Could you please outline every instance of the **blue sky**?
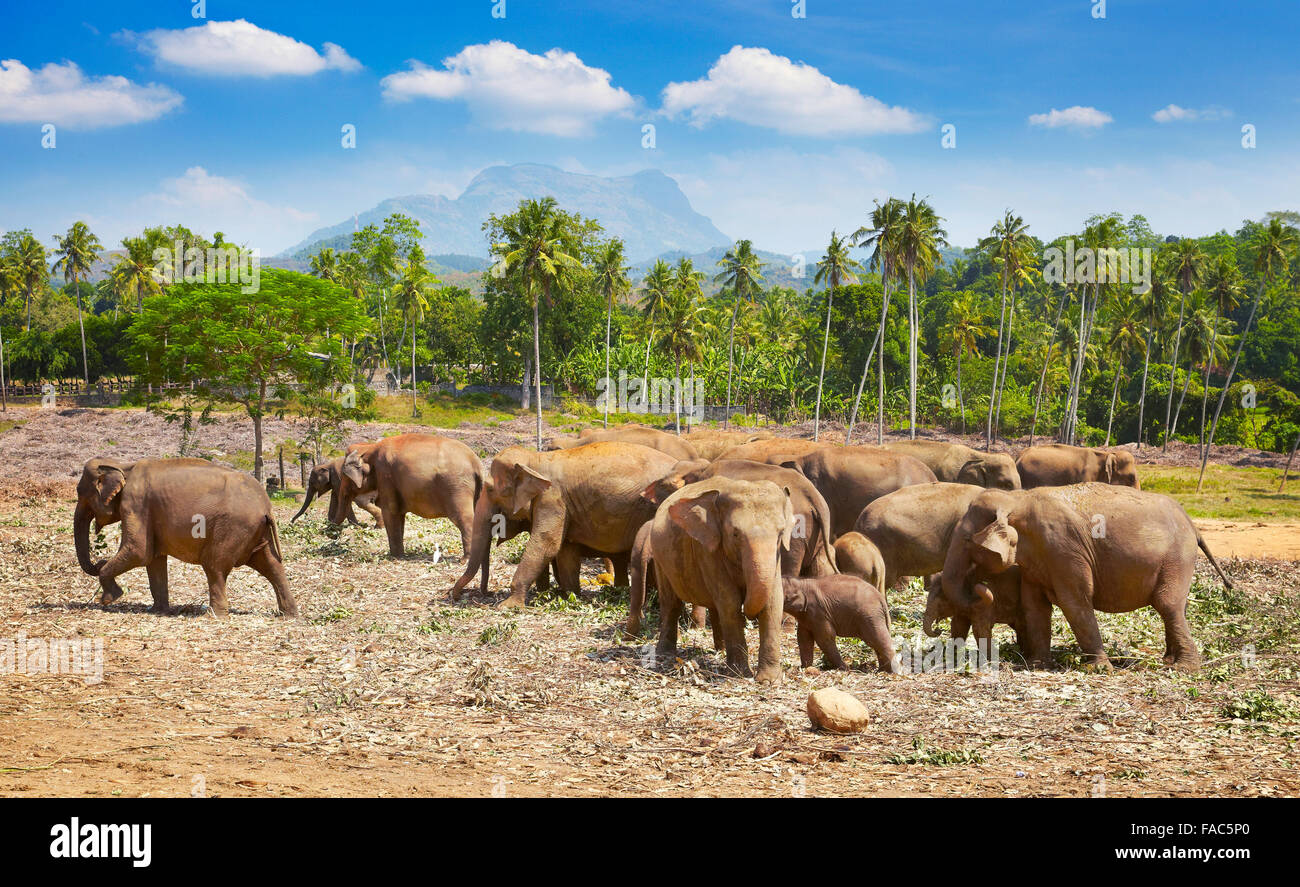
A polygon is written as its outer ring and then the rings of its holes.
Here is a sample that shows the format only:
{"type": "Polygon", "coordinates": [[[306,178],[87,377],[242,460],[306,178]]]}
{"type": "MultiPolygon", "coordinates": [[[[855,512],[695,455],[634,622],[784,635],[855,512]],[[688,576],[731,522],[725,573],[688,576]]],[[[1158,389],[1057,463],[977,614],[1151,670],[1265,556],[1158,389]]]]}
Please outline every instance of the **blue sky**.
{"type": "Polygon", "coordinates": [[[929,195],[955,243],[970,246],[1010,206],[1045,238],[1076,229],[1095,211],[1144,212],[1160,233],[1206,234],[1277,209],[1300,209],[1300,4],[1290,0],[1108,0],[1103,20],[1092,15],[1098,0],[916,0],[895,4],[805,0],[806,18],[794,19],[790,0],[573,3],[505,0],[505,19],[493,18],[494,0],[441,3],[247,3],[206,0],[206,18],[195,19],[188,1],[29,4],[6,0],[0,41],[0,230],[29,227],[44,239],[83,218],[108,245],[148,224],[182,222],[274,253],[387,197],[420,192],[457,196],[478,170],[496,163],[536,162],[607,176],[656,166],[675,178],[695,207],[726,233],[778,252],[820,248],[833,228],[853,230],[879,196],[929,195]],[[42,123],[56,124],[56,148],[42,149],[42,123]],[[342,149],[340,128],[355,125],[357,148],[342,149]],[[941,147],[942,125],[956,126],[956,148],[941,147]],[[641,147],[645,123],[656,126],[656,148],[641,147]],[[1256,127],[1256,148],[1241,147],[1245,124],[1256,127]]]}

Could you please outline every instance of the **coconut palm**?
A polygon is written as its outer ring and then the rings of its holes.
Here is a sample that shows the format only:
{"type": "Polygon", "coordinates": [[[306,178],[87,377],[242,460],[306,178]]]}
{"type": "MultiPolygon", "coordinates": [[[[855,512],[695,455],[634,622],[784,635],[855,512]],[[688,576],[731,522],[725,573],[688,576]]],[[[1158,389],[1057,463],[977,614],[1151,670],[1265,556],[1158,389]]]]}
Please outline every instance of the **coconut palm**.
{"type": "Polygon", "coordinates": [[[1150,358],[1154,338],[1169,310],[1170,295],[1174,287],[1164,272],[1163,265],[1158,262],[1153,272],[1149,288],[1139,295],[1139,299],[1145,332],[1143,373],[1139,403],[1138,435],[1136,445],[1139,451],[1144,442],[1145,434],[1145,406],[1150,358]]]}
{"type": "Polygon", "coordinates": [[[162,233],[157,229],[149,229],[141,237],[123,237],[121,244],[125,251],[117,257],[110,273],[119,287],[119,291],[123,296],[129,293],[134,294],[137,314],[142,312],[143,297],[161,292],[162,279],[153,256],[153,250],[161,241],[162,233]]]}
{"type": "Polygon", "coordinates": [[[531,305],[533,316],[533,358],[536,406],[536,433],[538,451],[542,448],[542,422],[540,346],[539,293],[550,305],[552,289],[569,275],[583,267],[581,261],[573,255],[578,249],[557,210],[554,197],[522,201],[517,212],[501,220],[503,241],[493,247],[499,258],[492,272],[500,276],[513,276],[531,305]]]}
{"type": "Polygon", "coordinates": [[[428,309],[427,289],[434,278],[425,266],[425,258],[422,248],[417,244],[411,248],[405,268],[393,288],[394,301],[411,332],[411,383],[412,417],[419,417],[416,380],[416,343],[418,323],[428,309]]]}
{"type": "Polygon", "coordinates": [[[597,292],[601,294],[606,305],[607,317],[605,336],[604,411],[604,427],[608,427],[609,411],[609,403],[612,396],[610,377],[610,343],[613,305],[618,298],[629,289],[630,284],[627,274],[629,268],[625,266],[624,245],[622,240],[615,238],[605,243],[595,261],[593,268],[593,284],[597,292]]]}
{"type": "Polygon", "coordinates": [[[1073,379],[1066,409],[1062,435],[1067,443],[1074,443],[1077,435],[1079,404],[1081,399],[1084,382],[1083,372],[1087,365],[1086,353],[1091,348],[1091,339],[1097,313],[1104,294],[1100,260],[1096,258],[1101,250],[1114,248],[1122,233],[1122,218],[1114,214],[1102,217],[1095,217],[1086,225],[1082,238],[1084,245],[1094,251],[1094,267],[1098,272],[1094,275],[1092,300],[1088,301],[1086,281],[1080,289],[1080,317],[1077,342],[1078,352],[1075,361],[1076,374],[1073,379]]]}
{"type": "Polygon", "coordinates": [[[53,253],[57,258],[53,270],[57,273],[61,268],[65,281],[70,281],[76,295],[83,359],[83,380],[88,390],[88,360],[85,335],[81,293],[77,284],[79,278],[88,274],[102,248],[102,244],[84,222],[76,221],[64,236],[55,235],[56,248],[53,253]]]}
{"type": "MultiPolygon", "coordinates": [[[[891,285],[899,267],[898,239],[902,224],[904,204],[896,198],[890,198],[883,205],[877,200],[868,225],[860,228],[853,234],[854,245],[872,248],[869,267],[880,272],[882,284],[882,306],[879,326],[873,350],[878,348],[878,369],[877,430],[878,444],[883,443],[885,390],[884,381],[884,349],[883,344],[887,319],[891,285]]],[[[845,445],[849,446],[871,358],[869,353],[863,371],[846,435],[845,445]]]]}
{"type": "Polygon", "coordinates": [[[1164,439],[1161,451],[1166,450],[1172,433],[1171,423],[1172,417],[1171,413],[1174,387],[1174,377],[1177,367],[1185,315],[1186,301],[1195,284],[1200,278],[1205,256],[1196,240],[1184,238],[1171,245],[1167,250],[1166,263],[1169,273],[1179,282],[1180,304],[1172,356],[1170,363],[1171,369],[1170,391],[1168,395],[1164,439]]]}
{"type": "Polygon", "coordinates": [[[643,290],[638,306],[647,325],[645,358],[642,385],[643,396],[649,394],[650,356],[658,317],[674,288],[672,268],[664,259],[658,259],[643,279],[643,290]]]}
{"type": "Polygon", "coordinates": [[[923,282],[935,268],[939,260],[939,248],[947,245],[946,233],[940,226],[941,219],[926,199],[918,200],[914,193],[911,199],[904,207],[898,241],[901,269],[905,272],[908,285],[909,307],[909,378],[910,438],[916,437],[916,413],[919,337],[919,316],[916,292],[917,282],[923,282]]]}
{"type": "Polygon", "coordinates": [[[999,271],[1001,302],[993,378],[986,429],[986,450],[990,449],[995,436],[994,421],[995,408],[1000,406],[999,370],[1002,364],[1004,338],[1008,346],[1006,356],[1009,360],[1009,325],[1007,321],[1007,296],[1009,288],[1013,290],[1017,282],[1030,280],[1029,270],[1033,263],[1032,248],[1034,243],[1027,233],[1028,225],[1008,208],[1003,218],[992,227],[990,235],[979,242],[976,250],[987,255],[999,271]]]}
{"type": "Polygon", "coordinates": [[[728,339],[728,371],[726,409],[724,417],[724,428],[729,425],[731,407],[736,319],[742,301],[751,303],[757,294],[758,285],[764,280],[761,271],[764,265],[753,252],[752,241],[743,239],[736,242],[734,248],[728,251],[717,264],[721,270],[714,279],[730,291],[733,302],[728,339]]]}
{"type": "Polygon", "coordinates": [[[1201,447],[1205,446],[1210,376],[1214,367],[1217,352],[1216,343],[1219,333],[1220,322],[1224,314],[1229,314],[1238,308],[1243,290],[1240,273],[1233,257],[1223,253],[1208,268],[1205,281],[1207,294],[1214,307],[1214,317],[1211,328],[1210,357],[1205,366],[1200,427],[1201,447]]]}
{"type": "Polygon", "coordinates": [[[337,282],[339,273],[338,258],[333,248],[324,247],[315,255],[310,257],[309,265],[312,275],[321,279],[332,282],[337,282]]]}
{"type": "Polygon", "coordinates": [[[819,440],[819,427],[826,358],[829,342],[829,333],[835,290],[840,284],[857,282],[856,272],[862,270],[861,265],[848,255],[850,244],[833,230],[829,244],[814,279],[815,284],[828,284],[829,288],[823,345],[821,355],[814,419],[814,441],[819,440]]]}
{"type": "Polygon", "coordinates": [[[978,344],[980,340],[992,336],[994,332],[991,326],[986,323],[983,308],[975,294],[968,292],[963,292],[952,301],[944,334],[951,351],[956,359],[956,383],[963,435],[966,431],[965,418],[964,391],[962,383],[962,357],[978,355],[978,344]]]}
{"type": "Polygon", "coordinates": [[[677,434],[681,434],[681,404],[683,387],[681,367],[684,360],[694,361],[700,357],[701,349],[696,321],[699,313],[698,303],[687,288],[674,287],[667,297],[662,307],[663,325],[659,345],[673,357],[675,370],[674,395],[675,424],[677,434]]]}
{"type": "Polygon", "coordinates": [[[1112,303],[1108,333],[1109,343],[1115,358],[1115,376],[1109,408],[1105,446],[1109,447],[1112,433],[1114,415],[1118,392],[1127,358],[1140,349],[1145,349],[1143,330],[1142,304],[1132,293],[1121,291],[1112,303]]]}
{"type": "Polygon", "coordinates": [[[29,232],[23,232],[16,243],[11,258],[18,281],[23,290],[25,301],[25,330],[31,330],[31,314],[36,291],[45,285],[49,275],[47,254],[44,245],[29,232]]]}
{"type": "Polygon", "coordinates": [[[1256,231],[1251,244],[1254,253],[1253,270],[1259,279],[1257,291],[1246,323],[1242,329],[1235,353],[1219,397],[1202,458],[1197,490],[1200,491],[1222,408],[1267,285],[1273,278],[1286,274],[1293,255],[1300,250],[1300,231],[1284,222],[1279,218],[1275,217],[1256,231]]]}
{"type": "MultiPolygon", "coordinates": [[[[1057,335],[1064,312],[1070,300],[1070,289],[1062,288],[1054,318],[1047,330],[1047,340],[1043,350],[1042,365],[1035,401],[1035,406],[1030,433],[1030,446],[1034,446],[1034,440],[1044,392],[1046,390],[1048,369],[1053,359],[1057,335]]],[[[1050,296],[1045,299],[1045,305],[1050,307],[1050,296]]]]}

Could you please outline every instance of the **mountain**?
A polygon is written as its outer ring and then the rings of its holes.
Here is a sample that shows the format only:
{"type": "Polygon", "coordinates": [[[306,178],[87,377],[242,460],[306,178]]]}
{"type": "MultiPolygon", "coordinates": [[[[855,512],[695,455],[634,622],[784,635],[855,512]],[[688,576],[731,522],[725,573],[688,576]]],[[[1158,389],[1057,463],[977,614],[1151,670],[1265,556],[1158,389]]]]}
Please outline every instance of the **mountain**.
{"type": "Polygon", "coordinates": [[[552,195],[562,209],[598,220],[607,234],[624,239],[628,261],[637,262],[671,251],[696,253],[731,242],[707,217],[695,212],[675,181],[658,170],[644,170],[632,175],[612,178],[571,173],[539,163],[489,167],[478,174],[457,199],[434,195],[415,195],[388,199],[353,218],[316,231],[281,255],[282,259],[303,261],[323,247],[347,249],[353,230],[371,223],[379,224],[394,211],[410,215],[421,223],[426,254],[449,260],[443,264],[468,268],[470,260],[485,258],[489,252],[481,225],[491,215],[512,212],[521,200],[552,195]]]}

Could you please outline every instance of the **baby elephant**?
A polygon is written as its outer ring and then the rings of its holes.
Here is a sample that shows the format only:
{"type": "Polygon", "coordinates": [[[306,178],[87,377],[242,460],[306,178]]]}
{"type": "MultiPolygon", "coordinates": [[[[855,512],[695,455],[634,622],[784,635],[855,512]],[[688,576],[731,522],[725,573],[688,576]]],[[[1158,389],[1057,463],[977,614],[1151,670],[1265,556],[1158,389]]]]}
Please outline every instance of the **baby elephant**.
{"type": "Polygon", "coordinates": [[[820,647],[834,669],[847,669],[836,643],[836,636],[856,637],[864,641],[875,651],[880,671],[895,673],[897,657],[890,633],[890,622],[885,598],[875,587],[855,576],[845,573],[814,578],[783,577],[784,610],[794,616],[798,623],[797,635],[801,664],[805,668],[813,664],[813,643],[820,647]]]}

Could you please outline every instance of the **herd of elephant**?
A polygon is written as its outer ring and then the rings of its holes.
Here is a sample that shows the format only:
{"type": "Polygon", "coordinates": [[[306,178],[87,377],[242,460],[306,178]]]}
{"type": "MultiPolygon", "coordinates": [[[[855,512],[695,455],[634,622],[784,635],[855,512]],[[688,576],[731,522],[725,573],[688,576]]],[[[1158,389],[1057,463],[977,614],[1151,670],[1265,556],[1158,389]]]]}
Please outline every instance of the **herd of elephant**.
{"type": "MultiPolygon", "coordinates": [[[[328,491],[331,522],[358,521],[352,507],[362,506],[387,533],[390,556],[402,557],[405,517],[448,518],[460,532],[466,567],[450,591],[457,601],[478,575],[480,593],[488,594],[492,545],[526,531],[529,535],[502,606],[524,606],[529,589],[548,587],[552,573],[561,590],[577,592],[583,558],[607,558],[616,585],[630,586],[627,633],[638,637],[647,591],[657,590],[660,610],[657,656],[673,661],[682,607],[692,604],[697,625],[708,623],[731,671],[766,682],[781,680],[782,620],[796,621],[801,664],[808,667],[818,646],[832,667],[845,667],[835,637],[859,637],[874,650],[882,671],[896,668],[885,592],[910,576],[929,581],[923,630],[937,637],[936,622],[949,618],[952,636],[990,642],[995,623],[1011,625],[1030,667],[1049,664],[1052,606],[1060,608],[1089,664],[1109,667],[1095,612],[1125,612],[1152,606],[1165,622],[1167,664],[1195,670],[1200,658],[1184,615],[1199,546],[1229,589],[1230,583],[1181,505],[1169,497],[1142,491],[1131,452],[1055,445],[1029,447],[1017,459],[956,444],[915,440],[877,446],[841,446],[750,431],[701,430],[680,436],[637,424],[553,439],[544,452],[513,445],[496,454],[487,468],[465,443],[432,434],[404,434],[349,446],[344,456],[315,466],[299,516],[328,491]],[[759,624],[758,669],[751,672],[744,628],[750,618],[759,624]]],[[[168,608],[167,557],[202,565],[208,580],[212,614],[227,616],[226,576],[237,566],[249,565],[271,581],[281,614],[296,615],[268,496],[251,476],[200,460],[170,459],[125,463],[97,457],[84,465],[73,523],[81,569],[99,579],[105,605],[123,594],[114,577],[134,567],[146,567],[155,610],[168,608]],[[122,522],[121,545],[111,558],[91,563],[89,526],[122,522]]]]}

